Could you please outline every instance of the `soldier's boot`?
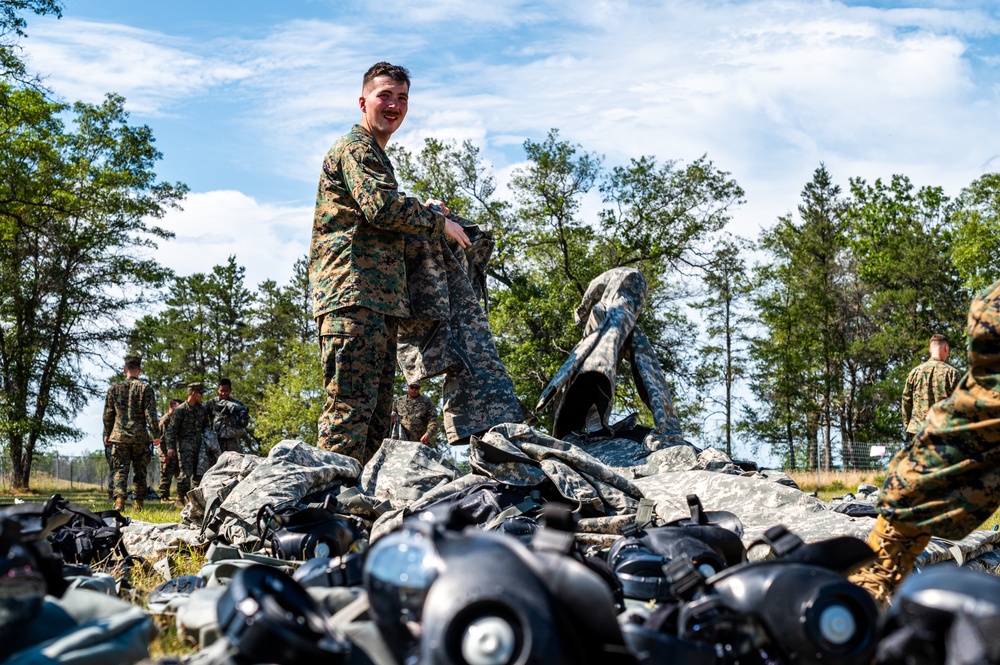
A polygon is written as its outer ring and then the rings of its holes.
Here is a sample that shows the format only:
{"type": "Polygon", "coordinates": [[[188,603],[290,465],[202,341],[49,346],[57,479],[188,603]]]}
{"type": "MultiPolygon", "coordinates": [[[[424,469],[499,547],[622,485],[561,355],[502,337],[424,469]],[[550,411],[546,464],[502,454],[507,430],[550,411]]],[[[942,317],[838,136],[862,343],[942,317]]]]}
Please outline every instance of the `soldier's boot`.
{"type": "Polygon", "coordinates": [[[890,521],[879,515],[868,539],[868,544],[875,552],[877,556],[876,560],[855,572],[849,579],[869,592],[882,607],[887,605],[893,593],[902,581],[912,570],[914,563],[929,542],[931,535],[914,527],[890,521]]]}
{"type": "Polygon", "coordinates": [[[181,509],[182,509],[187,505],[184,501],[179,498],[173,502],[175,507],[181,509]]]}
{"type": "Polygon", "coordinates": [[[117,511],[123,511],[125,507],[125,496],[116,496],[115,499],[113,509],[117,511]]]}
{"type": "Polygon", "coordinates": [[[141,511],[143,509],[144,505],[144,500],[142,499],[135,499],[133,505],[133,510],[137,511],[141,511]]]}

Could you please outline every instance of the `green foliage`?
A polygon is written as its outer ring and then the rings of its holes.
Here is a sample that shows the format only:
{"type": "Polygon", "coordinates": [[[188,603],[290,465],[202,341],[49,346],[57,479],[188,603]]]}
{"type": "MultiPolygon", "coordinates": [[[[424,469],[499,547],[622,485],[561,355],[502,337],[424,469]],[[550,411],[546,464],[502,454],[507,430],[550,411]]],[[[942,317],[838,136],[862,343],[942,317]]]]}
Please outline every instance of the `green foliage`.
{"type": "Polygon", "coordinates": [[[254,436],[260,443],[259,452],[265,453],[282,439],[298,439],[314,444],[318,437],[318,421],[326,395],[319,360],[319,345],[315,338],[306,342],[294,338],[282,349],[280,360],[285,367],[278,381],[268,387],[257,403],[257,409],[254,415],[254,436]]]}
{"type": "Polygon", "coordinates": [[[997,280],[997,258],[1000,254],[1000,174],[986,174],[965,188],[958,197],[948,225],[953,231],[953,240],[951,246],[951,260],[966,289],[973,293],[980,291],[997,280]]]}
{"type": "Polygon", "coordinates": [[[75,438],[80,434],[69,424],[88,399],[99,392],[99,385],[81,369],[83,360],[98,357],[126,336],[122,315],[148,302],[147,291],[161,286],[168,274],[151,256],[157,242],[173,235],[151,223],[180,201],[187,188],[157,181],[152,167],[160,157],[148,127],[129,125],[123,97],[111,94],[99,105],[78,103],[70,107],[48,101],[37,90],[0,83],[0,242],[5,249],[0,258],[0,371],[5,393],[0,403],[0,435],[12,463],[17,484],[27,487],[34,448],[75,438]],[[69,119],[74,126],[67,129],[63,119],[69,119]]]}

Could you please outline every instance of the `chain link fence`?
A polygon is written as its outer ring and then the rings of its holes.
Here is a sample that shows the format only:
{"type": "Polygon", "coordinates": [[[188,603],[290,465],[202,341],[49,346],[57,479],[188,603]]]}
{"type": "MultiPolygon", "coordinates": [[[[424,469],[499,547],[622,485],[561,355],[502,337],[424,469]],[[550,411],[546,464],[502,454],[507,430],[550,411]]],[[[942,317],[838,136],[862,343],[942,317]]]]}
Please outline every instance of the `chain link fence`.
{"type": "MultiPolygon", "coordinates": [[[[80,455],[64,455],[54,452],[35,456],[32,463],[31,474],[31,485],[33,489],[108,489],[110,479],[109,460],[102,452],[80,455]]],[[[0,490],[9,490],[14,482],[10,459],[0,456],[0,490]]],[[[158,488],[160,477],[159,456],[154,454],[147,469],[147,483],[149,487],[158,488]]],[[[131,473],[126,487],[131,488],[131,473]]]]}
{"type": "MultiPolygon", "coordinates": [[[[872,471],[877,472],[885,470],[893,456],[907,444],[893,441],[872,443],[868,442],[849,445],[835,444],[831,453],[831,458],[828,463],[824,461],[825,454],[821,447],[819,453],[821,464],[816,464],[815,453],[809,454],[800,448],[801,459],[797,459],[795,469],[799,471],[816,471],[818,466],[821,471],[872,471]]],[[[780,467],[786,471],[792,468],[786,461],[780,467]]]]}

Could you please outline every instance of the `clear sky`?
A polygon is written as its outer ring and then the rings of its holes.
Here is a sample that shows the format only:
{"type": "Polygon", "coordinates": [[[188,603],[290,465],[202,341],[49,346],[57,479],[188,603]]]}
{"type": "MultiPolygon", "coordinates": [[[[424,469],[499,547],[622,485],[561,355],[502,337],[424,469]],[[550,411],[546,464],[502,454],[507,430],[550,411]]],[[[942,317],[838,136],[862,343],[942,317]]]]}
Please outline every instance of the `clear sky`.
{"type": "MultiPolygon", "coordinates": [[[[562,138],[604,155],[610,167],[643,155],[686,162],[705,154],[745,188],[747,203],[735,211],[732,232],[751,237],[797,206],[801,190],[821,161],[845,189],[849,177],[884,178],[904,173],[917,185],[941,185],[951,197],[983,173],[1000,169],[999,3],[967,1],[826,2],[813,0],[721,0],[521,1],[430,0],[374,3],[349,0],[205,1],[66,0],[63,19],[30,17],[24,48],[31,65],[64,100],[99,101],[107,91],[124,94],[134,122],[149,124],[165,157],[157,169],[161,179],[186,182],[192,191],[183,209],[164,220],[178,238],[160,246],[159,259],[182,274],[208,270],[234,253],[253,286],[268,277],[285,283],[295,259],[307,251],[319,164],[330,144],[360,118],[357,101],[362,73],[379,59],[408,66],[413,80],[409,114],[393,140],[415,149],[428,137],[475,141],[503,183],[524,158],[521,144],[558,127],[562,138]]],[[[100,409],[88,408],[79,425],[92,432],[100,409]]]]}

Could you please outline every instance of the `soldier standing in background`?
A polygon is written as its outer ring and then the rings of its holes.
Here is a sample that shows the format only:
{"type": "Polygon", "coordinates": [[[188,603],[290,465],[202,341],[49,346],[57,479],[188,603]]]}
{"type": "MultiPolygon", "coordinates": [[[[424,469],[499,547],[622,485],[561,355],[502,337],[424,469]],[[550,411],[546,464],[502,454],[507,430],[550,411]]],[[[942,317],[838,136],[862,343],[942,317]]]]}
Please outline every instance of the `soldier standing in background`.
{"type": "Polygon", "coordinates": [[[186,495],[191,488],[191,484],[194,477],[204,429],[211,426],[207,409],[202,402],[205,390],[203,382],[193,382],[188,385],[188,398],[177,406],[168,422],[164,436],[168,456],[178,458],[177,500],[175,504],[179,507],[184,507],[186,495]]]}
{"type": "Polygon", "coordinates": [[[993,514],[1000,505],[1000,284],[1000,280],[981,293],[972,303],[968,318],[968,348],[969,370],[947,398],[931,406],[923,426],[915,435],[911,443],[891,460],[877,506],[879,515],[867,541],[878,557],[849,578],[884,603],[908,574],[932,536],[953,540],[964,538],[993,514]]]}
{"type": "Polygon", "coordinates": [[[110,387],[107,393],[103,417],[105,447],[111,449],[114,487],[114,510],[123,510],[127,493],[125,487],[130,467],[133,475],[134,510],[139,510],[143,508],[147,487],[146,471],[151,458],[151,439],[159,439],[159,430],[154,391],[150,385],[138,378],[141,371],[141,359],[135,355],[125,358],[124,372],[127,379],[110,387]]]}
{"type": "MultiPolygon", "coordinates": [[[[162,502],[170,502],[170,491],[171,479],[179,474],[177,455],[168,455],[165,440],[161,439],[160,444],[160,475],[159,494],[162,502]]],[[[160,432],[162,437],[166,431],[168,422],[181,400],[175,399],[171,399],[169,403],[169,410],[161,418],[159,422],[160,432]]]]}
{"type": "Polygon", "coordinates": [[[465,248],[471,243],[459,224],[446,218],[448,211],[440,201],[430,200],[424,204],[400,191],[385,147],[407,114],[410,82],[407,69],[381,61],[365,72],[359,104],[363,119],[332,146],[324,161],[318,189],[310,253],[309,279],[320,339],[322,365],[327,398],[318,425],[318,444],[321,448],[348,455],[365,464],[389,432],[395,370],[398,320],[410,316],[404,259],[404,233],[435,237],[447,234],[465,248]]]}
{"type": "Polygon", "coordinates": [[[234,430],[243,432],[236,436],[225,436],[232,433],[231,428],[221,428],[217,426],[218,415],[223,409],[222,402],[231,402],[235,408],[242,408],[245,412],[248,408],[241,402],[232,397],[232,381],[228,378],[221,378],[217,387],[217,395],[209,400],[206,404],[210,419],[215,429],[221,452],[240,452],[240,441],[242,434],[246,432],[245,427],[234,430]]]}
{"type": "Polygon", "coordinates": [[[421,385],[418,381],[407,385],[407,394],[395,400],[393,419],[399,418],[402,429],[402,434],[407,440],[420,442],[426,445],[432,445],[438,431],[437,414],[436,408],[429,398],[420,394],[421,385]]]}
{"type": "Polygon", "coordinates": [[[909,440],[923,428],[925,419],[931,406],[949,396],[958,384],[961,376],[957,369],[946,362],[950,351],[949,340],[944,335],[936,334],[931,337],[929,347],[930,358],[925,362],[912,369],[907,377],[902,397],[902,415],[904,427],[909,440]]]}

